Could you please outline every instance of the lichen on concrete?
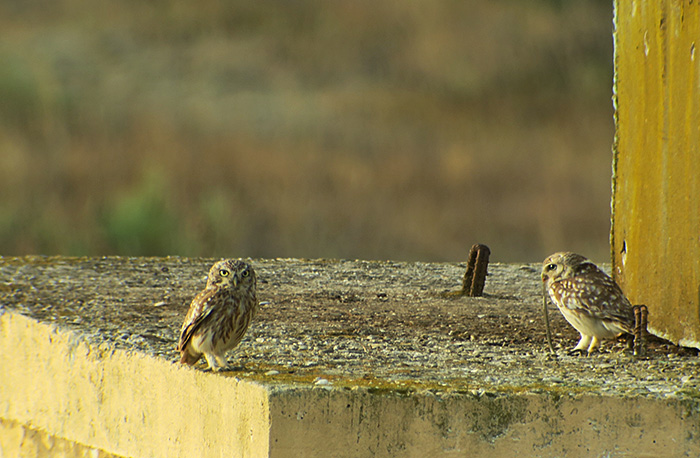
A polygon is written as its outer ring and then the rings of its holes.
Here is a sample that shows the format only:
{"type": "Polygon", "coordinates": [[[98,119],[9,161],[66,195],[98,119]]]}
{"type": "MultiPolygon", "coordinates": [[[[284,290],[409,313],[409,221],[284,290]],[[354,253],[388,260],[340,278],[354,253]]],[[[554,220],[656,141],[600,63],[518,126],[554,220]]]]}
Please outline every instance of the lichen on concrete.
{"type": "MultiPolygon", "coordinates": [[[[577,456],[568,445],[597,441],[592,450],[603,454],[622,430],[631,437],[663,420],[653,451],[695,451],[686,439],[700,435],[700,362],[696,351],[651,338],[646,357],[638,359],[625,352],[623,342],[606,342],[601,353],[586,358],[567,354],[578,336],[553,307],[551,315],[557,354],[550,354],[545,344],[538,265],[491,264],[483,298],[449,297],[443,293],[459,289],[466,265],[459,263],[420,263],[373,261],[280,259],[252,260],[259,277],[259,300],[265,301],[241,346],[229,354],[229,363],[243,369],[215,374],[201,372],[205,364],[191,368],[179,366],[175,349],[180,325],[192,297],[203,285],[212,259],[160,258],[26,258],[0,258],[0,346],[12,359],[0,369],[3,380],[28,379],[24,386],[0,385],[0,419],[37,425],[63,438],[71,433],[76,441],[119,456],[186,456],[205,440],[212,455],[231,449],[234,456],[253,456],[262,449],[271,456],[324,455],[341,447],[346,456],[411,454],[460,456],[466,449],[492,456],[511,456],[516,444],[527,444],[541,456],[577,456]],[[212,425],[206,431],[237,430],[235,437],[211,438],[185,419],[191,416],[212,425]],[[598,423],[586,426],[588,420],[614,419],[617,431],[601,433],[598,423]],[[67,388],[59,394],[34,380],[37,373],[67,388]],[[220,393],[228,393],[233,410],[216,415],[220,393]],[[153,434],[163,438],[160,444],[143,442],[153,434]],[[248,406],[244,417],[235,409],[238,401],[248,406]],[[301,438],[316,437],[316,442],[300,442],[301,438]],[[71,391],[78,381],[82,391],[71,391]]],[[[625,450],[641,450],[631,438],[625,450]]]]}
{"type": "MultiPolygon", "coordinates": [[[[538,265],[490,265],[484,298],[445,298],[443,292],[459,289],[465,265],[458,263],[417,263],[283,259],[253,261],[259,277],[259,300],[265,301],[243,343],[229,355],[232,367],[242,364],[245,369],[228,375],[274,384],[311,384],[320,377],[340,386],[351,384],[398,389],[447,391],[485,389],[507,392],[549,389],[574,393],[587,390],[634,395],[678,395],[700,386],[697,353],[656,340],[649,343],[647,358],[633,359],[619,342],[607,342],[602,352],[589,358],[566,355],[577,335],[555,309],[551,310],[557,355],[550,354],[545,347],[540,288],[538,265]]],[[[5,309],[76,331],[95,348],[139,351],[175,362],[178,331],[191,297],[203,286],[205,275],[214,259],[158,258],[43,258],[0,258],[0,305],[5,309]]]]}

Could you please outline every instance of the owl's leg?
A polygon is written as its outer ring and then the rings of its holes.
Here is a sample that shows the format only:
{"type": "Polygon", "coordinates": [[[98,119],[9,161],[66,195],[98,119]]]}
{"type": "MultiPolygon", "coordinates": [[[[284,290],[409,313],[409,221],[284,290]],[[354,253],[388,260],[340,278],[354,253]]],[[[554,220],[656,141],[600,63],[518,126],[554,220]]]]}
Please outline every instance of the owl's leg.
{"type": "Polygon", "coordinates": [[[228,364],[226,358],[222,355],[215,355],[215,358],[218,365],[221,369],[226,369],[228,368],[228,364]]]}
{"type": "Polygon", "coordinates": [[[574,354],[578,353],[583,354],[588,349],[590,344],[591,344],[592,337],[591,336],[587,336],[581,333],[581,337],[578,343],[569,353],[570,354],[574,354]]]}
{"type": "Polygon", "coordinates": [[[587,351],[589,356],[600,346],[600,340],[596,337],[594,336],[591,341],[587,351]]]}
{"type": "Polygon", "coordinates": [[[205,357],[209,366],[208,369],[214,372],[217,372],[221,370],[226,367],[226,362],[221,356],[209,353],[205,353],[205,357]]]}

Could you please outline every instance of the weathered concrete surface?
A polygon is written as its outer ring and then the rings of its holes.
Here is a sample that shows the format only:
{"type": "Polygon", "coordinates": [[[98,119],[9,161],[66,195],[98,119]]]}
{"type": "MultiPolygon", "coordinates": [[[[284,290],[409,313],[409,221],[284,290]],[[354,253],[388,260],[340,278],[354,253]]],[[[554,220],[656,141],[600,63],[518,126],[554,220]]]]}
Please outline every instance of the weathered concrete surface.
{"type": "Polygon", "coordinates": [[[37,431],[17,422],[0,419],[0,457],[35,458],[119,458],[118,456],[69,440],[56,437],[44,431],[37,431]]]}
{"type": "Polygon", "coordinates": [[[700,348],[700,3],[691,1],[667,0],[652,2],[636,0],[616,0],[615,5],[615,104],[616,138],[614,149],[611,243],[615,276],[633,303],[647,305],[650,311],[649,326],[654,333],[684,345],[700,348]]]}
{"type": "Polygon", "coordinates": [[[212,377],[198,371],[190,371],[166,361],[136,352],[113,351],[108,344],[92,345],[86,342],[76,332],[64,332],[48,324],[40,323],[18,314],[6,313],[1,317],[2,354],[13,356],[3,361],[0,394],[0,416],[59,438],[63,438],[120,456],[142,456],[183,457],[200,456],[204,448],[208,456],[261,456],[266,455],[269,433],[267,394],[262,386],[224,377],[212,377]]]}
{"type": "Polygon", "coordinates": [[[573,347],[576,335],[557,313],[552,318],[559,355],[549,355],[544,346],[539,278],[536,265],[491,265],[484,298],[447,298],[442,293],[460,288],[464,265],[413,263],[309,260],[253,260],[259,279],[260,299],[272,302],[262,308],[246,339],[231,356],[230,363],[246,365],[243,371],[214,374],[176,365],[175,342],[189,300],[201,287],[211,259],[151,258],[0,258],[0,353],[0,446],[4,456],[41,456],[31,450],[55,450],[53,456],[375,456],[696,456],[700,454],[700,362],[695,352],[652,340],[647,359],[636,360],[621,352],[621,344],[608,343],[603,353],[590,358],[569,357],[561,350],[573,347]]]}
{"type": "Polygon", "coordinates": [[[456,457],[463,456],[509,458],[517,456],[550,457],[634,456],[638,457],[693,456],[700,452],[697,403],[677,400],[663,402],[642,398],[638,399],[590,394],[560,396],[549,393],[471,395],[465,393],[421,394],[403,395],[389,392],[379,395],[361,391],[335,390],[325,393],[314,390],[295,390],[283,394],[277,399],[271,400],[272,450],[274,456],[373,456],[456,457]]]}

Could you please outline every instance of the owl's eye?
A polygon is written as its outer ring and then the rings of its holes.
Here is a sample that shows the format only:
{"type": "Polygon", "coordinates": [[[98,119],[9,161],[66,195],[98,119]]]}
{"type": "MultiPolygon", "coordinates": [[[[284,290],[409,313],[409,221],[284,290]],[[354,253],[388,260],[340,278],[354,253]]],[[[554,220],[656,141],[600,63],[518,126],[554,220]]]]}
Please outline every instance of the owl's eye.
{"type": "Polygon", "coordinates": [[[547,265],[546,269],[549,271],[557,270],[555,269],[557,268],[556,264],[552,263],[552,264],[547,265]]]}
{"type": "Polygon", "coordinates": [[[223,277],[227,277],[229,275],[229,271],[224,269],[221,269],[219,272],[219,274],[223,277]]]}
{"type": "Polygon", "coordinates": [[[250,274],[249,270],[245,269],[247,270],[244,270],[241,274],[242,277],[244,278],[249,276],[250,274]]]}

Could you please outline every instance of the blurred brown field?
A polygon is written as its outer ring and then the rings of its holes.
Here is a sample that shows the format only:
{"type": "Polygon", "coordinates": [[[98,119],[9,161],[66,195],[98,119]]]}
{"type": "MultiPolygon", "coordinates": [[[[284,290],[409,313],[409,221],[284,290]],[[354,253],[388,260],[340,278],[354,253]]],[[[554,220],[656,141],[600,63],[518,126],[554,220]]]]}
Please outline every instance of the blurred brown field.
{"type": "Polygon", "coordinates": [[[149,255],[352,258],[439,261],[464,261],[471,243],[489,244],[494,261],[537,261],[556,250],[575,250],[597,260],[608,260],[612,116],[612,9],[610,1],[447,0],[431,1],[352,0],[347,2],[258,0],[196,2],[180,0],[107,2],[3,0],[0,11],[0,254],[149,255]]]}

